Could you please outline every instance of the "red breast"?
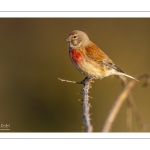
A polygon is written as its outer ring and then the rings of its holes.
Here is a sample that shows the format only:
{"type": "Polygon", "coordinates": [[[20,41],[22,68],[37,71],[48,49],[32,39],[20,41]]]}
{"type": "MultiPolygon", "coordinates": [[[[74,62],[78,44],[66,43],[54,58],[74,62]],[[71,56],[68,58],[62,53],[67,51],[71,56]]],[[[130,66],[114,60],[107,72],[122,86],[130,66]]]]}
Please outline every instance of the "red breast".
{"type": "Polygon", "coordinates": [[[70,57],[73,63],[78,64],[79,64],[83,61],[83,57],[81,56],[83,56],[81,51],[75,50],[71,49],[73,50],[69,50],[70,57]]]}

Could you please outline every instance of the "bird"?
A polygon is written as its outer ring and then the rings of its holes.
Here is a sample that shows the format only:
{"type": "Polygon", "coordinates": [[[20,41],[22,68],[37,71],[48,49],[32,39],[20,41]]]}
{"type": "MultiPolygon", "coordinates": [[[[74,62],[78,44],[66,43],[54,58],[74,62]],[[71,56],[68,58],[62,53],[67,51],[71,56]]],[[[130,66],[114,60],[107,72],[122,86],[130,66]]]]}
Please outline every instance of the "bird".
{"type": "Polygon", "coordinates": [[[68,42],[69,51],[69,55],[72,62],[74,66],[80,73],[89,78],[96,79],[102,79],[105,77],[112,76],[110,75],[124,76],[135,80],[138,81],[137,79],[127,74],[114,64],[112,60],[95,44],[91,41],[86,33],[82,31],[78,30],[74,30],[70,32],[67,38],[64,39],[68,42]]]}

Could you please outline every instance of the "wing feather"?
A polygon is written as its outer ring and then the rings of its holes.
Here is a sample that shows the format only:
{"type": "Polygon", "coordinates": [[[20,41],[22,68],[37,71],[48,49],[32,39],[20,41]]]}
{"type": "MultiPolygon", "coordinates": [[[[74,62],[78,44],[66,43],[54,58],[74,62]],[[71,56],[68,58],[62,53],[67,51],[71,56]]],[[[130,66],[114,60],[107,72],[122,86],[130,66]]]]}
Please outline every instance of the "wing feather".
{"type": "Polygon", "coordinates": [[[91,41],[90,43],[86,48],[85,46],[86,55],[91,59],[92,59],[97,62],[109,67],[114,69],[119,72],[122,72],[123,74],[123,71],[115,65],[111,59],[97,46],[93,43],[91,41]]]}
{"type": "Polygon", "coordinates": [[[111,63],[113,63],[111,59],[97,46],[93,43],[91,41],[90,44],[89,43],[87,47],[85,47],[85,49],[87,56],[95,61],[100,62],[101,61],[105,61],[111,63]]]}

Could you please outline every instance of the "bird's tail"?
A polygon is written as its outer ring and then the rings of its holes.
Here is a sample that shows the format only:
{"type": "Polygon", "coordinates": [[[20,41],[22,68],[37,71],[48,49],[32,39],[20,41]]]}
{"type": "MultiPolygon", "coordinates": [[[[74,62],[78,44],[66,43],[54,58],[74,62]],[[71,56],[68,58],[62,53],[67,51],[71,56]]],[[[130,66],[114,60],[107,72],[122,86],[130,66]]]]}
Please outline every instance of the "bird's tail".
{"type": "Polygon", "coordinates": [[[140,81],[135,78],[125,73],[119,72],[118,75],[123,76],[130,78],[139,82],[140,81]]]}

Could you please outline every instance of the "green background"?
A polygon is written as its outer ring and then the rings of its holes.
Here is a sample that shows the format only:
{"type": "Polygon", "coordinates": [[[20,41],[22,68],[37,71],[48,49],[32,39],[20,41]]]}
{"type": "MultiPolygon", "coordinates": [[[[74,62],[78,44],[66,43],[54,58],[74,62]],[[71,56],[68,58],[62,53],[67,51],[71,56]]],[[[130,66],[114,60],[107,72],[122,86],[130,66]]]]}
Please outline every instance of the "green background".
{"type": "MultiPolygon", "coordinates": [[[[64,39],[68,36],[69,32],[75,29],[81,30],[87,33],[91,40],[97,45],[113,60],[115,64],[127,73],[133,76],[142,73],[150,73],[150,18],[74,18],[1,18],[0,21],[0,124],[10,124],[10,128],[9,132],[83,132],[82,111],[82,105],[78,100],[83,96],[76,94],[82,90],[82,85],[71,84],[58,81],[57,77],[70,80],[80,81],[84,78],[73,66],[70,60],[68,52],[68,44],[64,39]]],[[[122,90],[120,83],[115,77],[109,77],[102,80],[97,80],[90,91],[90,95],[94,98],[89,100],[92,105],[91,112],[92,123],[94,128],[94,132],[101,132],[106,118],[116,98],[122,90]]],[[[150,86],[144,88],[140,87],[145,80],[143,78],[135,87],[132,91],[133,96],[146,126],[148,127],[146,131],[150,132],[150,86]]],[[[124,103],[113,126],[112,132],[126,132],[126,103],[124,103]]],[[[136,123],[135,116],[133,116],[133,131],[138,132],[139,131],[136,123]]]]}

